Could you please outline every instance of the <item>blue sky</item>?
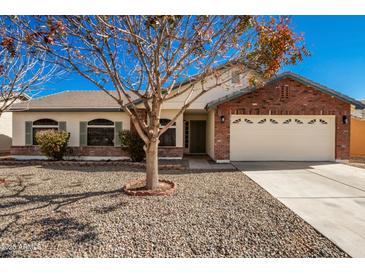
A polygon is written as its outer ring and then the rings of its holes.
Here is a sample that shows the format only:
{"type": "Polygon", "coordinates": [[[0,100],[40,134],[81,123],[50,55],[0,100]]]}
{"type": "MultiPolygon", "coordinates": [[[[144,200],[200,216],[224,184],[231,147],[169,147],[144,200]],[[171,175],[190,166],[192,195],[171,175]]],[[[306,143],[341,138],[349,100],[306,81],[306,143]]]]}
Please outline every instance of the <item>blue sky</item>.
{"type": "Polygon", "coordinates": [[[303,62],[294,66],[284,67],[282,71],[289,70],[298,73],[313,80],[357,99],[365,98],[365,37],[364,33],[365,21],[365,16],[292,16],[293,28],[298,32],[304,32],[307,46],[311,52],[311,56],[306,58],[303,62]]]}
{"type": "MultiPolygon", "coordinates": [[[[304,61],[294,66],[283,67],[282,71],[289,70],[348,95],[357,99],[365,98],[365,33],[364,29],[365,25],[365,16],[292,16],[292,21],[293,27],[296,32],[304,32],[306,44],[311,53],[311,57],[306,57],[304,61]]],[[[46,93],[51,93],[66,90],[78,90],[97,89],[92,84],[78,76],[74,75],[66,80],[60,80],[48,84],[46,93]]]]}

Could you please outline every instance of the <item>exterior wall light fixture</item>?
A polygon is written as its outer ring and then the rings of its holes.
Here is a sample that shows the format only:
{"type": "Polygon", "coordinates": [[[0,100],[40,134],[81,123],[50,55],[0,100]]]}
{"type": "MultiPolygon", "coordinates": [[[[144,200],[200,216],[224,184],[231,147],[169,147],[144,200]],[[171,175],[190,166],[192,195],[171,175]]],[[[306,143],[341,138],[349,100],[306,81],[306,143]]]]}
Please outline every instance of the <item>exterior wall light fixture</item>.
{"type": "Polygon", "coordinates": [[[224,123],[225,121],[225,116],[223,115],[221,115],[220,118],[221,123],[224,123]]]}

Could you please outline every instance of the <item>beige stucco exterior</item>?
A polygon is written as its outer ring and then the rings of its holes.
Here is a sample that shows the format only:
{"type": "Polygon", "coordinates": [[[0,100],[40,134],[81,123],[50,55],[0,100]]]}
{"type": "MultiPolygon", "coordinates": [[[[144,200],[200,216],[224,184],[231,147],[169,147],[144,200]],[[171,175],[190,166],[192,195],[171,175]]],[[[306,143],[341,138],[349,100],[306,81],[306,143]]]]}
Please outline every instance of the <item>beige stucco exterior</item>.
{"type": "Polygon", "coordinates": [[[214,159],[214,120],[215,110],[211,110],[208,112],[207,121],[207,136],[206,149],[207,153],[210,157],[214,159]]]}
{"type": "MultiPolygon", "coordinates": [[[[183,115],[181,115],[177,118],[176,123],[176,147],[183,147],[183,115]]],[[[177,109],[172,110],[166,109],[165,109],[161,111],[160,119],[171,119],[175,117],[179,110],[177,109]]]]}
{"type": "Polygon", "coordinates": [[[0,117],[0,153],[9,152],[12,142],[12,113],[10,112],[4,112],[0,117]]]}
{"type": "Polygon", "coordinates": [[[14,122],[13,123],[13,146],[25,146],[25,121],[34,121],[45,118],[52,119],[58,121],[66,121],[66,130],[70,133],[70,137],[69,146],[79,146],[79,141],[80,121],[89,121],[95,119],[101,118],[106,119],[113,121],[121,121],[123,124],[123,129],[130,129],[130,119],[126,113],[118,112],[14,112],[13,115],[14,122]]]}
{"type": "MultiPolygon", "coordinates": [[[[130,130],[130,120],[127,114],[122,112],[83,112],[69,110],[60,112],[55,111],[33,112],[29,111],[21,112],[13,112],[13,129],[10,128],[10,134],[14,137],[12,141],[12,146],[25,146],[25,121],[35,121],[39,119],[48,118],[53,120],[66,122],[66,129],[70,134],[69,146],[80,146],[80,121],[88,121],[99,118],[107,119],[113,121],[121,121],[123,124],[123,129],[130,130]]],[[[179,116],[176,121],[176,147],[181,148],[184,146],[184,120],[207,120],[208,116],[204,109],[210,101],[220,98],[247,86],[247,73],[240,74],[240,82],[233,84],[229,81],[226,83],[210,90],[199,98],[188,108],[188,112],[179,116]]],[[[160,118],[170,119],[174,118],[183,105],[197,95],[201,90],[201,85],[196,85],[193,90],[192,94],[187,93],[167,101],[163,104],[160,118]]],[[[214,140],[210,138],[214,129],[208,125],[207,128],[206,146],[211,155],[213,155],[212,149],[214,140]]],[[[204,88],[216,85],[215,79],[209,77],[205,82],[204,88]]],[[[231,76],[232,71],[228,70],[221,76],[220,81],[227,81],[231,76]]],[[[143,103],[138,107],[144,108],[143,103]]],[[[210,123],[214,122],[211,117],[210,123]]]]}
{"type": "MultiPolygon", "coordinates": [[[[236,84],[232,84],[232,82],[227,80],[231,78],[232,70],[229,70],[221,76],[221,82],[224,82],[224,84],[211,89],[207,92],[194,101],[188,108],[190,110],[203,110],[208,103],[242,89],[248,86],[248,79],[251,72],[243,73],[240,76],[240,82],[236,84]]],[[[202,88],[200,83],[194,86],[193,92],[187,92],[181,95],[164,102],[162,109],[177,109],[181,108],[184,104],[193,98],[201,92],[202,88]]],[[[216,80],[210,76],[205,82],[204,87],[206,89],[216,85],[216,80]]],[[[183,89],[184,85],[180,88],[183,89]]],[[[179,89],[175,90],[178,91],[179,89]]]]}
{"type": "MultiPolygon", "coordinates": [[[[123,129],[128,130],[130,129],[130,120],[128,115],[123,112],[13,112],[13,128],[12,135],[14,136],[12,144],[14,146],[25,146],[25,121],[34,121],[45,118],[52,119],[58,121],[66,121],[66,129],[70,134],[70,146],[79,146],[80,124],[81,121],[88,121],[99,118],[106,119],[116,122],[120,120],[123,124],[123,129]]],[[[181,115],[176,122],[176,147],[183,147],[183,119],[181,115]]],[[[178,110],[163,110],[161,113],[161,118],[171,119],[175,116],[178,110]]]]}

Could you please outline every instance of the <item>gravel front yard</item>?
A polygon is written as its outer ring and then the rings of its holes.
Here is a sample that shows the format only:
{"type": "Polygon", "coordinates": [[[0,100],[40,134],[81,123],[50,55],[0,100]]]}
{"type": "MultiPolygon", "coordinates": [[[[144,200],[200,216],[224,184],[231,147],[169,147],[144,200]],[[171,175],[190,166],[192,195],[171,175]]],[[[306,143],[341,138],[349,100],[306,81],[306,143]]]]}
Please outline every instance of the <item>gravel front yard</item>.
{"type": "Polygon", "coordinates": [[[6,184],[0,183],[0,257],[348,257],[341,250],[240,172],[214,172],[210,173],[181,171],[164,171],[161,176],[177,182],[177,192],[172,197],[130,197],[120,192],[122,185],[131,180],[143,178],[144,171],[118,167],[47,167],[34,166],[22,167],[2,166],[0,170],[0,177],[7,177],[11,182],[6,184]]]}

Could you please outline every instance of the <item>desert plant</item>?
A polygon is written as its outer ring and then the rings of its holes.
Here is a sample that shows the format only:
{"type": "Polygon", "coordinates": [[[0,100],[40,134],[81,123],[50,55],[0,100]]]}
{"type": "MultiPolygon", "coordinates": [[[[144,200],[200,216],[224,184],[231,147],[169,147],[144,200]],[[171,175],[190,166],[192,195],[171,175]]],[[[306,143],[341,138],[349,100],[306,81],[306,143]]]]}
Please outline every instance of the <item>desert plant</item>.
{"type": "Polygon", "coordinates": [[[55,160],[62,160],[62,159],[66,152],[68,142],[70,137],[69,133],[65,131],[45,130],[46,131],[37,132],[35,137],[37,142],[40,146],[41,151],[48,157],[55,160]]]}
{"type": "Polygon", "coordinates": [[[144,142],[136,132],[132,131],[125,130],[120,132],[119,136],[121,143],[122,149],[126,151],[129,155],[132,161],[135,162],[140,162],[144,159],[145,153],[145,152],[143,148],[144,146],[144,142]]]}

